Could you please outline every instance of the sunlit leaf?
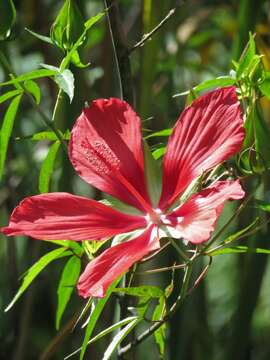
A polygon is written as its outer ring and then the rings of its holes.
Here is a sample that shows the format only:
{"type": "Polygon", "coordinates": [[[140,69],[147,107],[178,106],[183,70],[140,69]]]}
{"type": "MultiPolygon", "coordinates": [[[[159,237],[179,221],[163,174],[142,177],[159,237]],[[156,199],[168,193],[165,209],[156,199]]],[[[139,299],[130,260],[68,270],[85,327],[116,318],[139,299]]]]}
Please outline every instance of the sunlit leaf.
{"type": "Polygon", "coordinates": [[[14,122],[18,109],[21,99],[22,95],[21,93],[20,95],[18,95],[11,101],[9,106],[4,116],[3,121],[0,132],[0,179],[2,178],[3,174],[7,151],[9,140],[13,129],[14,123],[14,122]]]}
{"type": "Polygon", "coordinates": [[[24,29],[31,34],[33,36],[42,41],[52,45],[54,44],[50,37],[39,34],[27,28],[24,29]]]}
{"type": "Polygon", "coordinates": [[[248,46],[245,52],[240,60],[236,73],[237,78],[239,79],[243,74],[247,72],[248,67],[250,67],[250,65],[254,60],[254,58],[256,54],[256,47],[255,43],[254,38],[250,32],[249,37],[249,41],[248,46]]]}
{"type": "Polygon", "coordinates": [[[10,90],[12,91],[7,92],[0,96],[0,104],[17,95],[22,93],[22,90],[18,89],[14,90],[10,90]]]}
{"type": "Polygon", "coordinates": [[[60,89],[61,89],[69,96],[70,102],[71,104],[74,94],[74,78],[73,73],[68,69],[66,69],[61,72],[57,73],[55,76],[55,81],[58,85],[60,89]]]}
{"type": "MultiPolygon", "coordinates": [[[[154,333],[154,338],[159,350],[160,358],[162,359],[164,358],[165,346],[166,325],[164,322],[154,333]]],[[[159,303],[156,307],[153,314],[152,319],[154,321],[158,321],[162,320],[165,310],[165,298],[161,297],[159,301],[159,303]]]]}
{"type": "Polygon", "coordinates": [[[50,148],[46,157],[42,164],[42,165],[39,176],[39,185],[38,185],[40,194],[41,193],[45,193],[49,192],[49,185],[51,177],[53,173],[53,170],[56,157],[58,150],[60,146],[60,141],[56,141],[50,148]]]}
{"type": "Polygon", "coordinates": [[[41,257],[32,267],[28,269],[25,276],[24,276],[22,284],[18,291],[10,303],[5,310],[6,313],[15,303],[28,287],[44,268],[54,260],[57,259],[67,256],[71,255],[72,253],[65,248],[61,247],[54,250],[41,257]]]}
{"type": "Polygon", "coordinates": [[[266,254],[270,254],[270,249],[257,248],[253,248],[245,246],[234,246],[232,247],[228,247],[221,249],[216,250],[208,254],[212,256],[227,254],[238,253],[249,253],[266,254]]]}
{"type": "Polygon", "coordinates": [[[75,285],[79,276],[81,267],[81,263],[80,259],[76,256],[72,256],[67,262],[63,270],[60,281],[58,287],[57,293],[58,297],[58,301],[56,317],[56,329],[59,329],[60,324],[62,316],[69,301],[75,285]]]}
{"type": "Polygon", "coordinates": [[[10,85],[11,84],[15,84],[19,82],[36,79],[45,77],[49,77],[54,76],[57,72],[54,70],[45,69],[41,69],[39,70],[35,70],[21,75],[11,80],[4,82],[0,83],[0,86],[10,85]]]}
{"type": "Polygon", "coordinates": [[[107,289],[105,297],[99,300],[95,307],[95,308],[91,314],[89,321],[87,325],[83,342],[80,355],[80,360],[82,360],[86,351],[87,346],[93,331],[98,320],[101,314],[103,309],[110,297],[112,292],[118,284],[120,280],[120,278],[115,281],[114,281],[112,285],[107,289]]]}
{"type": "Polygon", "coordinates": [[[136,318],[133,320],[124,327],[116,334],[106,350],[103,356],[102,360],[108,360],[112,357],[111,356],[115,350],[119,345],[126,337],[132,330],[141,320],[142,319],[136,318]]]}
{"type": "Polygon", "coordinates": [[[154,150],[152,153],[154,159],[157,160],[163,156],[165,154],[166,150],[166,146],[161,146],[163,147],[160,147],[154,150]]]}
{"type": "Polygon", "coordinates": [[[171,136],[172,130],[171,128],[167,128],[169,129],[160,130],[162,131],[155,132],[151,134],[146,136],[145,139],[151,138],[154,137],[168,137],[170,134],[171,136]]]}
{"type": "MultiPolygon", "coordinates": [[[[28,139],[34,141],[43,141],[41,140],[57,141],[58,139],[58,138],[55,133],[56,132],[50,131],[43,131],[31,135],[20,137],[16,137],[16,140],[23,140],[28,139]]],[[[70,138],[70,132],[68,129],[64,134],[59,130],[58,130],[61,134],[62,138],[65,140],[69,140],[70,138]]]]}
{"type": "Polygon", "coordinates": [[[37,104],[41,103],[40,102],[41,96],[41,92],[39,87],[36,82],[32,80],[27,80],[29,81],[25,81],[24,84],[25,89],[31,94],[32,94],[37,104]]]}

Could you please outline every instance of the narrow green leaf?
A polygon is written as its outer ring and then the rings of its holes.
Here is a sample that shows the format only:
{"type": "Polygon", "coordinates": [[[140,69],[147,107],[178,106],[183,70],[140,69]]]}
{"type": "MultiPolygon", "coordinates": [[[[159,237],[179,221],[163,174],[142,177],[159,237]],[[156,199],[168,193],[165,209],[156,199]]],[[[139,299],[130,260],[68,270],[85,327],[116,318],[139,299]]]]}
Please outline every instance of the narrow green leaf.
{"type": "Polygon", "coordinates": [[[0,132],[0,179],[2,178],[3,174],[7,151],[9,140],[13,129],[15,117],[23,94],[19,94],[21,95],[18,95],[11,101],[9,106],[5,114],[0,132]]]}
{"type": "Polygon", "coordinates": [[[61,72],[57,73],[55,76],[55,81],[58,85],[60,89],[61,89],[69,96],[70,102],[71,104],[74,94],[74,78],[73,73],[68,69],[66,69],[61,72]]]}
{"type": "Polygon", "coordinates": [[[266,212],[270,212],[270,203],[268,202],[256,199],[255,202],[255,206],[266,212]]]}
{"type": "Polygon", "coordinates": [[[13,97],[17,95],[22,93],[22,90],[16,89],[17,90],[12,90],[8,92],[7,92],[0,96],[0,104],[13,97]]]}
{"type": "MultiPolygon", "coordinates": [[[[160,358],[162,359],[164,358],[165,346],[166,325],[165,323],[159,327],[154,333],[154,338],[159,350],[160,358]]],[[[153,321],[157,321],[162,320],[165,310],[165,298],[161,297],[159,301],[159,303],[156,307],[153,314],[152,319],[153,321]]]]}
{"type": "MultiPolygon", "coordinates": [[[[50,131],[43,131],[34,134],[22,137],[16,137],[16,140],[22,140],[29,139],[33,141],[39,141],[44,140],[57,141],[58,139],[58,138],[55,133],[56,132],[50,131]]],[[[63,139],[66,140],[70,140],[70,132],[68,129],[64,134],[59,130],[61,134],[63,139]]]]}
{"type": "Polygon", "coordinates": [[[162,290],[158,287],[154,286],[149,286],[145,285],[147,286],[134,287],[124,288],[118,288],[114,289],[114,292],[118,292],[126,294],[132,296],[144,297],[159,298],[163,296],[164,296],[164,294],[162,290]]]}
{"type": "Polygon", "coordinates": [[[256,47],[254,39],[252,34],[250,32],[249,36],[249,40],[248,47],[242,58],[240,60],[239,65],[236,72],[237,79],[240,79],[243,74],[246,73],[247,73],[247,69],[254,60],[256,53],[256,47]]]}
{"type": "Polygon", "coordinates": [[[36,82],[32,80],[29,80],[24,82],[24,86],[29,93],[32,94],[37,104],[41,103],[40,102],[41,96],[41,92],[39,87],[36,82]]]}
{"type": "Polygon", "coordinates": [[[28,32],[33,36],[44,42],[48,43],[52,45],[54,44],[50,37],[45,36],[37,33],[27,28],[24,29],[28,32]]]}
{"type": "Polygon", "coordinates": [[[145,140],[144,143],[144,154],[145,172],[145,176],[149,195],[152,203],[154,207],[157,207],[160,198],[162,186],[162,175],[160,166],[158,162],[154,159],[152,154],[145,140]]]}
{"type": "Polygon", "coordinates": [[[60,246],[65,247],[72,250],[76,255],[81,256],[81,255],[83,251],[82,247],[79,242],[68,240],[46,240],[46,241],[54,244],[60,246]]]}
{"type": "Polygon", "coordinates": [[[33,281],[46,266],[54,260],[57,259],[67,256],[71,255],[72,253],[65,248],[61,247],[50,252],[41,257],[32,267],[28,269],[25,276],[24,276],[22,284],[18,291],[10,303],[5,310],[6,313],[14,304],[29,286],[33,281]]]}
{"type": "Polygon", "coordinates": [[[106,296],[100,300],[98,302],[95,308],[91,314],[89,321],[87,325],[83,342],[80,355],[80,360],[82,360],[84,357],[85,352],[90,338],[95,327],[96,323],[98,320],[104,307],[109,299],[111,294],[121,279],[119,278],[107,289],[106,296]]]}
{"type": "Polygon", "coordinates": [[[18,83],[19,82],[36,79],[46,77],[50,77],[56,75],[57,72],[55,70],[43,69],[38,69],[40,70],[35,70],[21,75],[11,80],[1,83],[0,82],[0,86],[4,86],[18,83]]]}
{"type": "Polygon", "coordinates": [[[259,85],[259,90],[260,88],[261,93],[269,99],[270,99],[270,72],[265,72],[265,77],[263,82],[259,85]]]}
{"type": "MultiPolygon", "coordinates": [[[[237,80],[229,76],[220,76],[219,78],[207,80],[196,86],[192,88],[192,90],[199,93],[204,91],[214,89],[220,87],[230,86],[235,84],[237,80]]],[[[189,95],[190,91],[191,90],[189,90],[173,95],[173,97],[176,97],[189,95]]]]}
{"type": "Polygon", "coordinates": [[[145,139],[151,138],[154,137],[167,137],[171,135],[172,131],[172,129],[170,128],[162,130],[161,131],[155,132],[151,134],[146,136],[145,139]]]}
{"type": "Polygon", "coordinates": [[[40,194],[41,193],[45,193],[49,192],[49,185],[52,174],[57,153],[60,146],[60,141],[56,141],[51,147],[49,150],[47,155],[44,161],[43,161],[39,176],[39,185],[38,185],[40,194]]]}
{"type": "Polygon", "coordinates": [[[58,330],[60,326],[61,320],[64,312],[69,301],[75,285],[79,276],[81,267],[81,263],[80,259],[76,256],[72,256],[67,262],[63,270],[60,281],[58,287],[57,293],[58,297],[58,302],[56,316],[56,329],[58,330]]]}
{"type": "Polygon", "coordinates": [[[154,159],[157,160],[163,156],[165,154],[166,150],[166,146],[163,146],[159,148],[154,150],[152,153],[154,159]]]}
{"type": "Polygon", "coordinates": [[[245,246],[234,246],[232,247],[228,247],[221,249],[219,249],[208,254],[212,256],[227,254],[236,253],[249,253],[266,254],[270,254],[270,249],[256,248],[252,248],[245,246]]]}
{"type": "MultiPolygon", "coordinates": [[[[99,333],[90,340],[89,339],[88,345],[89,345],[100,339],[110,333],[127,324],[136,319],[138,318],[134,316],[130,316],[132,317],[128,317],[110,326],[104,330],[99,333]]],[[[81,349],[82,348],[79,348],[64,358],[64,360],[66,360],[78,353],[81,349]]]]}
{"type": "Polygon", "coordinates": [[[132,330],[141,320],[142,319],[136,318],[134,320],[129,323],[115,335],[113,339],[108,347],[105,352],[103,356],[102,360],[108,360],[112,357],[111,356],[115,350],[119,345],[126,337],[132,330]]]}
{"type": "Polygon", "coordinates": [[[16,10],[14,4],[12,0],[0,0],[0,40],[4,40],[9,37],[11,30],[11,29],[15,22],[16,18],[16,10]]]}

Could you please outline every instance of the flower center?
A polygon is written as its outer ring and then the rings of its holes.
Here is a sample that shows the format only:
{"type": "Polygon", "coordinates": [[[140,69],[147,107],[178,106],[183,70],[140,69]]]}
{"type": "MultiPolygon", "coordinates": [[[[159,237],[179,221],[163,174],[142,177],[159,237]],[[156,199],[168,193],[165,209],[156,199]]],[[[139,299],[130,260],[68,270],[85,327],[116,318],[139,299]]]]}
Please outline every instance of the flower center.
{"type": "Polygon", "coordinates": [[[150,223],[157,225],[161,224],[162,222],[162,217],[165,217],[160,209],[153,209],[153,211],[145,216],[147,222],[150,223]]]}

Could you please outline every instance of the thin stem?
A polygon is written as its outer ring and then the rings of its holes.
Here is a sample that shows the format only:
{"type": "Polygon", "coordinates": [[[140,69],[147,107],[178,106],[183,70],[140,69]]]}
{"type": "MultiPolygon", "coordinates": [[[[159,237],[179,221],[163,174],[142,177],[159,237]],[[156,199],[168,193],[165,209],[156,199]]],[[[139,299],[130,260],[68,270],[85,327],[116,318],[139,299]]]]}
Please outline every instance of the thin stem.
{"type": "Polygon", "coordinates": [[[133,46],[129,49],[128,53],[129,55],[135,50],[140,47],[145,46],[143,45],[147,42],[145,41],[151,40],[152,36],[165,24],[166,24],[171,17],[175,14],[176,10],[176,8],[172,8],[168,13],[160,22],[157,26],[152,29],[149,33],[143,35],[140,41],[139,41],[133,46]]]}
{"type": "Polygon", "coordinates": [[[171,238],[170,241],[173,246],[181,257],[187,262],[191,261],[190,260],[190,259],[185,253],[177,244],[173,238],[171,238]]]}
{"type": "Polygon", "coordinates": [[[160,268],[156,269],[148,270],[140,272],[136,272],[135,275],[149,275],[157,273],[169,271],[173,270],[182,269],[186,267],[186,264],[177,264],[179,265],[174,265],[167,267],[160,268]]]}

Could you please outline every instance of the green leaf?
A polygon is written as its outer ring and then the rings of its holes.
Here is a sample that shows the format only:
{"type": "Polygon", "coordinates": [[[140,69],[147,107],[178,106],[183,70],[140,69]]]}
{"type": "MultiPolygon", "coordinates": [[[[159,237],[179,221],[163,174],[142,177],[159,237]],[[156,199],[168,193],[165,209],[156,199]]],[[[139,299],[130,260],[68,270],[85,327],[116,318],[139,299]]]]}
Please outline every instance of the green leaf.
{"type": "Polygon", "coordinates": [[[162,130],[161,131],[155,132],[151,134],[146,136],[145,139],[151,138],[154,137],[167,137],[171,135],[172,131],[172,129],[170,128],[162,130]]]}
{"type": "Polygon", "coordinates": [[[148,192],[152,203],[154,207],[157,207],[160,198],[162,186],[162,176],[161,169],[157,161],[154,159],[152,154],[146,142],[146,141],[143,142],[144,146],[144,153],[145,173],[145,177],[147,185],[148,192]]]}
{"type": "MultiPolygon", "coordinates": [[[[220,87],[231,86],[235,84],[237,80],[229,76],[221,76],[214,79],[207,80],[196,86],[192,88],[192,90],[199,93],[205,91],[214,89],[220,87]]],[[[173,97],[176,97],[189,95],[190,91],[190,90],[184,92],[173,95],[173,97]]]]}
{"type": "Polygon", "coordinates": [[[15,117],[23,94],[19,94],[21,95],[18,95],[11,101],[9,106],[5,114],[0,132],[0,179],[2,178],[3,174],[7,151],[9,140],[13,129],[15,117]]]}
{"type": "Polygon", "coordinates": [[[255,202],[255,206],[266,212],[270,212],[270,203],[268,202],[256,199],[255,202]]]}
{"type": "Polygon", "coordinates": [[[59,47],[64,50],[69,50],[82,34],[84,30],[84,23],[83,18],[74,0],[65,0],[64,4],[60,10],[51,28],[50,32],[50,36],[53,42],[59,47]]]}
{"type": "Polygon", "coordinates": [[[260,88],[261,93],[269,99],[270,99],[270,72],[265,72],[265,77],[263,82],[259,85],[259,90],[260,88]]]}
{"type": "Polygon", "coordinates": [[[89,321],[87,325],[83,342],[80,355],[80,360],[82,360],[84,357],[85,352],[90,338],[97,322],[101,314],[104,307],[109,299],[111,295],[111,294],[119,282],[120,278],[115,281],[114,281],[112,285],[107,289],[105,297],[100,300],[99,300],[92,313],[91,314],[89,321]]]}
{"type": "Polygon", "coordinates": [[[45,193],[49,192],[49,185],[51,177],[53,173],[53,170],[56,157],[58,150],[60,146],[60,141],[56,141],[50,148],[46,157],[42,164],[42,165],[39,176],[39,185],[38,185],[40,194],[41,193],[45,193]]]}
{"type": "MultiPolygon", "coordinates": [[[[227,237],[221,244],[228,244],[239,239],[244,237],[259,224],[259,218],[257,217],[254,221],[243,229],[227,237]]],[[[211,251],[210,249],[209,251],[211,251]]]]}
{"type": "Polygon", "coordinates": [[[39,78],[54,76],[57,72],[55,70],[43,69],[38,69],[40,70],[35,70],[21,75],[11,80],[1,83],[0,82],[0,86],[4,86],[18,83],[19,82],[36,79],[39,78]]]}
{"type": "MultiPolygon", "coordinates": [[[[159,350],[160,358],[162,359],[164,358],[165,346],[166,325],[165,323],[159,327],[154,333],[154,338],[159,350]]],[[[153,314],[152,319],[153,321],[157,321],[162,320],[165,310],[165,298],[161,297],[159,301],[159,303],[156,307],[153,314]]]]}
{"type": "MultiPolygon", "coordinates": [[[[58,139],[58,138],[55,133],[56,132],[50,131],[43,131],[34,134],[22,137],[16,137],[16,140],[22,140],[29,139],[33,141],[43,141],[41,140],[57,141],[58,139]]],[[[61,134],[62,138],[65,140],[70,140],[70,132],[68,129],[64,134],[59,130],[58,130],[61,134]]]]}
{"type": "Polygon", "coordinates": [[[83,251],[82,247],[78,242],[69,240],[45,240],[48,242],[55,244],[59,246],[65,247],[72,250],[76,255],[81,256],[83,251]]]}
{"type": "Polygon", "coordinates": [[[13,97],[17,95],[22,93],[22,90],[16,89],[18,90],[14,90],[7,92],[0,96],[0,104],[13,97]]]}
{"type": "Polygon", "coordinates": [[[76,50],[72,52],[71,61],[75,66],[81,68],[85,68],[89,66],[90,64],[90,62],[89,62],[85,64],[82,63],[80,57],[79,52],[76,50]]]}
{"type": "Polygon", "coordinates": [[[28,269],[25,276],[24,276],[22,284],[15,296],[5,310],[6,313],[14,304],[29,286],[33,281],[45,267],[53,261],[53,260],[68,256],[72,254],[71,252],[67,251],[67,249],[63,247],[61,247],[50,252],[41,257],[32,267],[28,269]]]}
{"type": "Polygon", "coordinates": [[[114,289],[114,292],[118,292],[126,294],[132,296],[144,297],[155,298],[159,298],[163,296],[164,296],[164,294],[162,290],[158,287],[154,286],[142,286],[138,287],[120,288],[118,288],[114,289]]]}
{"type": "Polygon", "coordinates": [[[66,69],[61,72],[57,73],[55,76],[55,81],[58,85],[60,89],[61,89],[69,96],[70,102],[71,104],[74,94],[74,78],[73,73],[68,69],[66,69]]]}
{"type": "Polygon", "coordinates": [[[253,248],[245,246],[234,246],[232,247],[228,247],[221,249],[219,249],[208,254],[212,256],[227,254],[236,253],[249,253],[266,254],[270,254],[270,249],[257,248],[253,248]]]}
{"type": "Polygon", "coordinates": [[[80,259],[76,256],[72,256],[67,262],[63,270],[59,284],[57,292],[58,296],[58,301],[56,317],[56,329],[59,329],[62,316],[69,301],[75,285],[79,276],[81,268],[81,263],[80,259]]]}
{"type": "Polygon", "coordinates": [[[103,17],[105,13],[103,12],[101,12],[96,15],[92,17],[87,21],[84,24],[84,30],[81,35],[76,42],[72,47],[65,58],[64,59],[61,65],[61,69],[65,69],[68,65],[74,56],[74,53],[76,53],[78,49],[83,43],[89,29],[103,17]]]}
{"type": "Polygon", "coordinates": [[[52,45],[54,44],[50,37],[45,36],[37,33],[27,28],[25,28],[25,30],[35,37],[44,42],[48,43],[52,45]]]}
{"type": "Polygon", "coordinates": [[[152,153],[154,159],[157,160],[163,156],[165,154],[166,150],[166,146],[161,146],[163,147],[160,147],[154,150],[152,153]]]}
{"type": "MultiPolygon", "coordinates": [[[[99,333],[90,340],[88,341],[88,345],[89,345],[100,339],[110,333],[127,324],[136,319],[138,318],[134,316],[130,316],[132,317],[128,317],[110,326],[104,330],[99,333]]],[[[79,349],[78,349],[70,354],[63,359],[66,360],[78,353],[81,349],[80,347],[79,349]]]]}
{"type": "Polygon", "coordinates": [[[29,81],[25,81],[24,84],[25,89],[33,96],[37,104],[41,103],[40,102],[41,96],[41,92],[39,87],[36,82],[32,80],[27,80],[29,81]]]}
{"type": "Polygon", "coordinates": [[[93,241],[85,241],[83,242],[83,246],[91,256],[95,254],[100,248],[107,240],[101,241],[102,240],[95,241],[91,240],[93,241]]]}
{"type": "Polygon", "coordinates": [[[126,337],[132,330],[141,320],[142,319],[136,318],[129,323],[116,334],[108,347],[105,352],[103,356],[102,360],[108,360],[112,357],[111,356],[115,350],[119,345],[126,337]]]}
{"type": "Polygon", "coordinates": [[[251,33],[249,35],[249,41],[247,49],[240,60],[236,73],[237,80],[238,79],[240,79],[242,75],[243,75],[249,71],[247,70],[254,61],[256,53],[256,47],[254,39],[251,33]]]}
{"type": "Polygon", "coordinates": [[[11,30],[11,29],[15,22],[16,18],[16,10],[14,4],[12,0],[0,0],[0,40],[4,40],[9,37],[11,30]]]}

